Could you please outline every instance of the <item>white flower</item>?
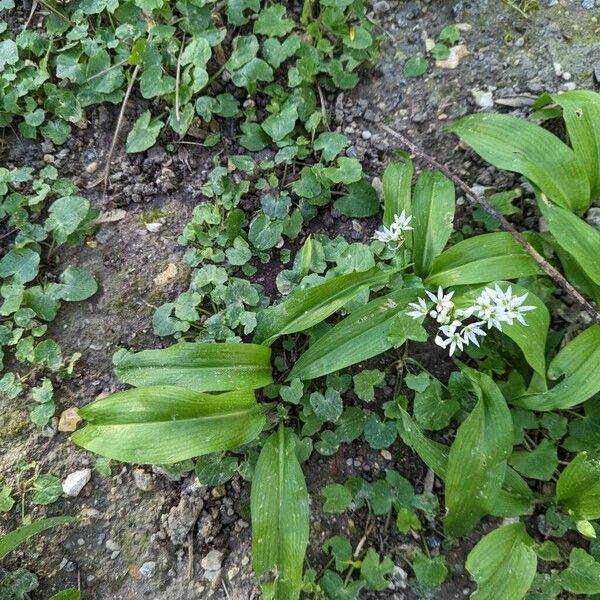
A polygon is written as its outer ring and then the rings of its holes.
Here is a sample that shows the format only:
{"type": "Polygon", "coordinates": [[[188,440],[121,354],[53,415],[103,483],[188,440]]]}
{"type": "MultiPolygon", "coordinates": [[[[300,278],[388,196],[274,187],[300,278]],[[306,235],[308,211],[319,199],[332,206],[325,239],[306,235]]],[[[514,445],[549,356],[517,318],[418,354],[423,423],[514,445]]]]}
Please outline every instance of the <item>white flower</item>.
{"type": "Polygon", "coordinates": [[[462,336],[458,329],[462,324],[461,321],[456,320],[448,325],[444,325],[439,328],[439,332],[445,336],[445,338],[438,334],[435,339],[435,343],[443,348],[449,347],[449,355],[452,356],[457,348],[462,351],[464,345],[464,341],[462,336]]]}
{"type": "Polygon", "coordinates": [[[441,324],[448,324],[452,317],[451,313],[453,312],[455,307],[453,302],[451,300],[454,294],[454,290],[446,295],[440,285],[436,295],[426,289],[425,291],[429,298],[435,303],[433,308],[429,313],[431,317],[441,324]]]}
{"type": "Polygon", "coordinates": [[[406,315],[411,317],[414,319],[419,319],[424,317],[428,314],[428,309],[424,298],[419,298],[417,302],[413,303],[410,303],[407,305],[415,310],[406,313],[406,315]]]}
{"type": "Polygon", "coordinates": [[[373,239],[386,243],[395,243],[400,246],[404,240],[403,233],[414,229],[409,225],[412,217],[411,215],[406,215],[404,209],[400,215],[395,215],[393,221],[388,228],[383,225],[382,230],[374,232],[373,239]]]}
{"type": "Polygon", "coordinates": [[[484,337],[486,335],[485,331],[480,328],[485,323],[482,321],[478,321],[467,325],[462,328],[461,333],[461,337],[465,345],[472,343],[479,347],[479,343],[478,336],[484,337]]]}
{"type": "Polygon", "coordinates": [[[495,289],[489,288],[485,288],[477,298],[474,305],[467,310],[486,322],[488,329],[494,327],[502,331],[502,323],[507,323],[511,326],[516,319],[518,321],[525,326],[526,324],[523,314],[536,308],[535,306],[523,306],[528,294],[520,296],[514,295],[510,286],[504,291],[496,284],[495,289]]]}

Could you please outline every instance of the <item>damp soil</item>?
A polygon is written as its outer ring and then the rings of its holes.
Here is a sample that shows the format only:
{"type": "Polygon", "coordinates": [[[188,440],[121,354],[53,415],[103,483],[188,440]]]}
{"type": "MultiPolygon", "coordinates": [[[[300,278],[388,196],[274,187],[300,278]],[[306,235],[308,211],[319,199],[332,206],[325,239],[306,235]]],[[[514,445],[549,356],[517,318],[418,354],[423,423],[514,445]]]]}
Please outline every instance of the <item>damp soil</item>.
{"type": "MultiPolygon", "coordinates": [[[[481,108],[476,103],[482,92],[491,92],[495,110],[524,114],[537,94],[573,86],[594,88],[593,72],[600,64],[600,9],[585,10],[578,0],[545,1],[527,20],[499,0],[375,1],[383,40],[380,66],[363,71],[360,85],[351,92],[325,98],[335,126],[353,141],[353,148],[370,177],[379,177],[398,144],[379,127],[383,123],[402,131],[472,184],[502,189],[518,182],[514,177],[483,164],[444,130],[450,121],[481,108]],[[434,39],[449,23],[459,23],[466,54],[454,68],[434,67],[426,76],[408,80],[401,69],[407,57],[424,50],[426,38],[434,39]]],[[[117,107],[101,107],[88,111],[86,124],[63,147],[16,138],[10,130],[4,133],[2,164],[6,167],[54,163],[62,176],[72,176],[96,208],[119,219],[103,223],[88,246],[63,251],[60,258],[94,272],[100,291],[89,301],[65,306],[49,330],[67,356],[80,352],[73,379],[61,382],[56,389],[57,413],[120,389],[112,370],[112,355],[120,347],[135,349],[161,347],[173,341],[152,335],[153,310],[188,287],[189,272],[176,239],[197,204],[206,200],[200,192],[216,153],[199,145],[174,143],[168,152],[167,141],[140,155],[124,155],[121,142],[113,161],[107,194],[96,182],[107,156],[116,121],[117,107]],[[155,278],[173,264],[177,274],[164,283],[155,278]],[[161,227],[150,233],[145,224],[159,215],[161,227]]],[[[40,587],[30,598],[45,599],[68,586],[80,586],[85,600],[190,599],[247,600],[260,597],[250,564],[249,485],[240,478],[212,490],[197,485],[190,476],[172,480],[159,469],[146,468],[146,491],[139,488],[134,467],[117,465],[109,478],[96,472],[78,497],[31,510],[34,519],[51,514],[80,515],[80,524],[47,532],[11,554],[4,564],[7,569],[26,568],[38,574],[40,587]],[[212,549],[223,553],[219,578],[208,579],[200,562],[212,549]],[[148,578],[141,566],[154,562],[154,574],[148,578]]],[[[322,540],[336,534],[349,535],[354,545],[367,533],[365,544],[385,554],[410,575],[409,560],[420,544],[411,536],[402,536],[383,519],[376,519],[368,529],[365,510],[324,516],[319,490],[325,484],[360,476],[372,481],[392,467],[411,481],[419,492],[429,488],[443,500],[441,483],[430,475],[417,457],[399,442],[382,454],[357,441],[328,458],[315,453],[304,467],[311,496],[311,544],[307,559],[315,569],[323,566],[322,540]]],[[[0,400],[0,462],[3,479],[13,479],[19,462],[38,462],[42,470],[63,477],[76,470],[94,466],[94,457],[71,443],[66,433],[44,434],[29,423],[24,399],[0,400]]],[[[451,575],[434,597],[446,600],[464,598],[473,587],[464,569],[464,558],[483,531],[494,525],[491,521],[445,554],[451,575]]],[[[378,224],[374,219],[351,220],[324,209],[308,230],[355,241],[366,240],[378,224]]],[[[417,358],[443,381],[453,366],[436,348],[424,347],[417,358]]],[[[409,588],[401,578],[394,588],[364,597],[398,600],[428,597],[409,588]]],[[[260,282],[276,301],[276,266],[260,270],[260,282]]],[[[125,130],[148,105],[133,97],[126,112],[125,130]]],[[[432,526],[423,533],[432,554],[439,552],[441,538],[432,526]]],[[[468,224],[471,211],[463,205],[461,217],[468,224]]],[[[13,528],[15,519],[0,522],[0,529],[13,528]]],[[[376,403],[384,403],[386,389],[379,391],[376,403]]],[[[385,367],[394,357],[383,357],[377,364],[385,367]]],[[[242,151],[231,141],[230,152],[242,151]]]]}

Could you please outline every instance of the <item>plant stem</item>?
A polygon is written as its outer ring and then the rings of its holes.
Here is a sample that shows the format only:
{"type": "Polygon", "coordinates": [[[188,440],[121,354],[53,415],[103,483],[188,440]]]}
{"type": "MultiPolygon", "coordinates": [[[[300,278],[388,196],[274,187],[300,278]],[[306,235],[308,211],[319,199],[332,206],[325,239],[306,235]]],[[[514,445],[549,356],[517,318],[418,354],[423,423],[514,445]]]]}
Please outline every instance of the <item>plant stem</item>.
{"type": "Polygon", "coordinates": [[[573,286],[567,280],[559,271],[548,262],[498,210],[481,194],[476,193],[460,178],[401,133],[382,123],[381,128],[400,141],[403,146],[430,166],[439,170],[458,187],[471,202],[481,207],[499,222],[502,228],[513,236],[513,237],[533,259],[544,272],[561,288],[577,302],[582,308],[596,323],[600,324],[600,312],[573,286]]]}

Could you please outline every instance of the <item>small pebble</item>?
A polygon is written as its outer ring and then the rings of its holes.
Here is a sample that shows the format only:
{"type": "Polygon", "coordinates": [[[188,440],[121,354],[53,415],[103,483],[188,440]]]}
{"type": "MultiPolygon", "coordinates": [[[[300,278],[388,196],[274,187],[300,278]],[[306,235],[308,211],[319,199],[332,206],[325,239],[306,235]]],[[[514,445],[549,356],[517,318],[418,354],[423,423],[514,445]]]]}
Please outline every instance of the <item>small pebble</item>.
{"type": "Polygon", "coordinates": [[[92,161],[94,162],[90,162],[85,168],[85,169],[88,174],[92,174],[95,173],[98,167],[98,165],[97,161],[92,161]]]}
{"type": "Polygon", "coordinates": [[[69,497],[74,497],[78,496],[82,489],[91,479],[91,471],[90,467],[85,469],[79,470],[71,473],[66,477],[62,484],[63,494],[69,497]]]}
{"type": "Polygon", "coordinates": [[[583,0],[582,3],[582,7],[589,10],[594,8],[595,2],[595,0],[583,0]]]}
{"type": "Polygon", "coordinates": [[[390,3],[385,0],[381,0],[379,1],[374,3],[373,8],[374,13],[377,14],[382,14],[389,11],[390,9],[390,3]]]}
{"type": "Polygon", "coordinates": [[[364,140],[368,140],[371,139],[372,135],[372,133],[368,130],[364,130],[361,135],[361,136],[364,140]]]}
{"type": "Polygon", "coordinates": [[[218,571],[222,565],[223,553],[220,551],[212,549],[201,561],[201,566],[204,570],[209,571],[218,571]]]}
{"type": "Polygon", "coordinates": [[[570,72],[564,72],[562,75],[562,79],[566,81],[570,81],[572,77],[572,76],[570,72]]]}
{"type": "Polygon", "coordinates": [[[146,492],[151,491],[154,487],[154,481],[151,474],[143,470],[138,468],[133,470],[134,481],[137,488],[141,490],[146,492]]]}
{"type": "Polygon", "coordinates": [[[140,568],[139,571],[142,576],[146,578],[150,578],[154,576],[156,572],[156,562],[152,561],[148,561],[143,563],[140,568]]]}
{"type": "Polygon", "coordinates": [[[58,430],[62,432],[72,432],[76,430],[77,426],[82,420],[79,416],[77,407],[70,407],[61,413],[60,418],[58,424],[58,430]]]}

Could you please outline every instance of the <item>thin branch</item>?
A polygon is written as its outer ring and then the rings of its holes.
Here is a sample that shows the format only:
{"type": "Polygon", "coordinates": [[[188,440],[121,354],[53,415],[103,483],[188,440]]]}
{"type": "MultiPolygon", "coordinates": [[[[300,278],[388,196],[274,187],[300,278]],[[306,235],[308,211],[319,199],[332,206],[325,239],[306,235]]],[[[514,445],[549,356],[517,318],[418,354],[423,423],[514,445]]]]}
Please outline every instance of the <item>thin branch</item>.
{"type": "Polygon", "coordinates": [[[182,54],[185,44],[185,31],[183,37],[181,44],[180,49],[177,60],[176,71],[175,94],[175,112],[177,121],[179,122],[180,116],[179,117],[180,109],[180,93],[179,89],[180,85],[181,59],[182,54]]]}
{"type": "Polygon", "coordinates": [[[574,287],[570,284],[564,276],[543,257],[503,215],[481,194],[476,193],[460,178],[401,133],[382,123],[382,128],[396,139],[413,154],[423,160],[426,164],[439,170],[458,187],[472,203],[481,207],[499,222],[502,228],[513,236],[513,237],[534,260],[543,271],[561,288],[577,302],[582,308],[595,322],[600,324],[600,312],[574,287]]]}
{"type": "Polygon", "coordinates": [[[112,140],[105,166],[103,177],[89,186],[92,187],[103,181],[103,198],[106,194],[108,183],[108,179],[112,160],[127,104],[140,68],[139,63],[134,69],[124,97],[122,103],[112,140]]]}

